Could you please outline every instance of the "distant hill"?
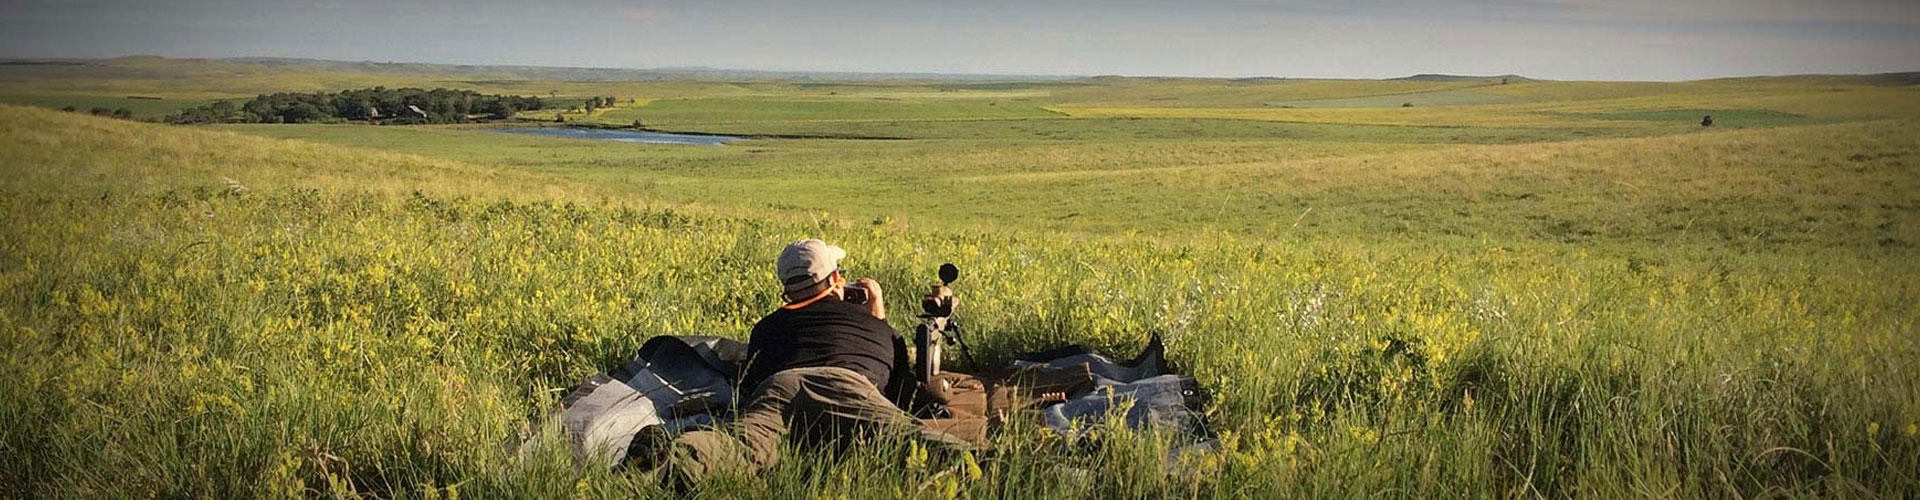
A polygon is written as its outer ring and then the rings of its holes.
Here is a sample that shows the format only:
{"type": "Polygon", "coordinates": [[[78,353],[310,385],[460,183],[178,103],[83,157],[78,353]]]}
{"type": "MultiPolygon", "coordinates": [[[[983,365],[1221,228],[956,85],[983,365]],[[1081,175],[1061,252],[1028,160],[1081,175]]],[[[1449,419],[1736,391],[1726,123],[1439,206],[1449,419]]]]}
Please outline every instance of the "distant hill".
{"type": "Polygon", "coordinates": [[[1862,80],[1878,85],[1897,86],[1905,86],[1920,85],[1920,72],[1900,72],[1898,73],[1888,73],[1860,76],[1862,80]]]}
{"type": "Polygon", "coordinates": [[[1897,72],[1891,73],[1844,75],[1815,74],[1803,75],[1765,76],[1715,79],[1721,81],[1786,82],[1816,85],[1856,85],[1879,86],[1909,86],[1920,85],[1920,72],[1897,72]]]}
{"type": "Polygon", "coordinates": [[[1531,81],[1535,80],[1521,76],[1512,74],[1489,76],[1456,75],[1444,74],[1417,74],[1411,76],[1389,79],[1391,81],[1449,82],[1498,82],[1502,80],[1506,80],[1512,83],[1531,81]]]}
{"type": "Polygon", "coordinates": [[[663,80],[800,80],[811,79],[845,81],[856,80],[1013,80],[1032,81],[1076,78],[1071,76],[944,73],[890,73],[744,70],[706,67],[673,67],[640,69],[505,65],[463,65],[428,63],[408,63],[253,57],[220,59],[216,61],[248,63],[285,68],[376,73],[440,75],[450,77],[483,77],[487,78],[548,81],[596,82],[663,80]]]}

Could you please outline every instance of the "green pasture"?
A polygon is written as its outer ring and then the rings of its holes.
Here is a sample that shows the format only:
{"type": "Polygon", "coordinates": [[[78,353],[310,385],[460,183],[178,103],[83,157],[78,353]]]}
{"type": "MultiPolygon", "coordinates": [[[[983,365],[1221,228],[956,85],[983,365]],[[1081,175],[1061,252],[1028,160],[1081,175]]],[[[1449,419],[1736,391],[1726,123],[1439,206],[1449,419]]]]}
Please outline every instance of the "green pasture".
{"type": "Polygon", "coordinates": [[[131,59],[86,66],[0,67],[0,103],[0,134],[0,451],[0,497],[675,498],[650,476],[579,463],[553,445],[519,456],[510,445],[560,442],[553,430],[531,426],[573,384],[623,363],[652,334],[744,335],[777,302],[769,260],[787,241],[820,236],[850,249],[844,268],[886,285],[895,328],[911,328],[911,292],[943,261],[963,267],[961,314],[983,359],[1073,342],[1126,353],[1157,332],[1169,339],[1171,360],[1207,386],[1220,452],[1169,462],[1166,436],[1112,430],[1097,446],[1069,445],[1015,420],[985,455],[927,461],[884,444],[833,456],[792,450],[765,475],[725,478],[694,493],[705,498],[1905,497],[1920,489],[1920,317],[1920,90],[1866,77],[1739,79],[1671,83],[1375,81],[1102,77],[1039,81],[535,81],[509,67],[464,72],[363,63],[329,66],[131,59]],[[168,126],[46,111],[45,96],[219,98],[282,90],[338,90],[376,85],[447,86],[548,97],[562,103],[611,94],[621,105],[568,120],[761,137],[721,146],[650,145],[500,134],[481,126],[262,125],[168,126]]]}
{"type": "Polygon", "coordinates": [[[548,170],[586,171],[615,168],[645,162],[675,162],[709,157],[719,161],[747,157],[747,151],[737,148],[671,146],[570,139],[561,139],[492,132],[487,128],[467,127],[428,127],[341,125],[312,124],[275,127],[252,125],[223,125],[214,128],[267,137],[291,139],[439,158],[471,163],[548,170]]]}
{"type": "MultiPolygon", "coordinates": [[[[1901,132],[1913,122],[1852,114],[1858,101],[1883,98],[1875,90],[1854,94],[1747,85],[1738,92],[1667,95],[1649,91],[1617,99],[1417,108],[1246,110],[1259,113],[1298,112],[1300,122],[1257,113],[1238,118],[1128,116],[1061,115],[981,101],[899,101],[742,98],[666,99],[602,110],[592,120],[617,124],[637,115],[655,129],[797,139],[758,139],[712,148],[640,145],[505,135],[469,128],[235,125],[232,131],[564,175],[671,203],[746,214],[831,214],[856,220],[948,228],[1023,227],[1079,236],[1124,233],[1188,235],[1219,231],[1246,236],[1394,241],[1406,238],[1551,240],[1633,251],[1656,241],[1673,248],[1810,248],[1837,244],[1897,252],[1920,240],[1913,227],[1896,222],[1906,203],[1896,193],[1913,183],[1900,166],[1915,137],[1901,132]],[[1829,109],[1822,118],[1760,108],[1693,108],[1684,103],[1715,101],[1829,109]],[[1342,120],[1406,113],[1432,125],[1376,125],[1342,120]],[[1756,154],[1749,149],[1764,144],[1791,145],[1798,155],[1756,154]],[[1823,168],[1849,168],[1855,175],[1832,177],[1804,175],[1823,168]],[[1699,127],[1699,114],[1716,115],[1716,128],[1699,127]]],[[[844,86],[805,84],[807,91],[871,92],[885,85],[863,82],[844,86]]],[[[1242,110],[1167,109],[1173,112],[1234,114],[1242,110]]],[[[1510,85],[1428,92],[1448,95],[1510,85]]],[[[1086,84],[1042,87],[1088,91],[1086,84]]]]}
{"type": "MultiPolygon", "coordinates": [[[[1910,189],[1920,189],[1904,167],[1917,138],[1899,132],[1911,122],[1877,122],[1751,131],[1711,130],[1664,137],[1566,141],[1563,134],[1521,144],[1449,146],[1446,141],[1403,141],[1411,134],[1485,134],[1491,131],[1387,127],[1373,135],[1305,137],[1209,137],[1138,139],[1109,134],[1098,140],[1006,140],[874,141],[756,140],[717,147],[657,146],[503,135],[482,130],[398,129],[337,125],[229,127],[235,131],[565,175],[667,201],[731,209],[818,213],[939,227],[1027,227],[1069,234],[1147,233],[1180,235],[1217,229],[1239,234],[1394,241],[1404,237],[1549,239],[1626,249],[1661,241],[1668,246],[1729,244],[1751,249],[1842,245],[1898,251],[1920,241],[1916,227],[1900,222],[1910,189]],[[1791,146],[1796,155],[1760,154],[1766,144],[1791,146]],[[1846,169],[1848,176],[1807,176],[1827,169],[1846,169]]],[[[1099,123],[1105,120],[1045,120],[1049,123],[1099,123]]],[[[1155,120],[1116,120],[1112,127],[1155,120]]]]}
{"type": "Polygon", "coordinates": [[[1053,89],[1047,101],[1055,104],[1092,107],[1257,108],[1271,102],[1300,101],[1363,97],[1381,95],[1452,90],[1482,85],[1478,83],[1371,80],[1328,80],[1261,78],[1233,80],[1206,79],[1102,77],[1088,80],[1091,85],[1053,89]]]}
{"type": "Polygon", "coordinates": [[[1265,105],[1275,107],[1310,108],[1369,108],[1423,106],[1446,106],[1500,104],[1523,102],[1520,98],[1487,93],[1476,90],[1449,90],[1328,99],[1286,101],[1265,103],[1265,105]]]}
{"type": "Polygon", "coordinates": [[[767,122],[759,123],[662,125],[661,129],[723,134],[834,138],[1089,141],[1153,140],[1168,141],[1233,139],[1238,140],[1267,141],[1274,140],[1323,142],[1496,144],[1656,134],[1657,130],[1610,127],[1494,127],[1404,126],[1326,123],[1306,123],[1249,119],[1126,117],[1093,117],[1081,119],[1034,118],[1030,119],[886,120],[847,122],[767,122]]]}
{"type": "Polygon", "coordinates": [[[1742,109],[1663,109],[1610,112],[1575,113],[1545,112],[1550,114],[1575,118],[1599,120],[1655,122],[1676,123],[1701,121],[1703,117],[1711,116],[1715,122],[1715,126],[1734,127],[1774,126],[1806,123],[1810,120],[1803,115],[1766,110],[1742,109]]]}
{"type": "Polygon", "coordinates": [[[909,101],[881,99],[802,101],[747,99],[661,99],[639,107],[618,108],[597,116],[596,120],[627,124],[637,118],[650,126],[667,127],[724,124],[778,122],[835,121],[933,120],[1051,117],[1056,114],[1034,106],[1005,103],[989,100],[953,100],[909,101]]]}

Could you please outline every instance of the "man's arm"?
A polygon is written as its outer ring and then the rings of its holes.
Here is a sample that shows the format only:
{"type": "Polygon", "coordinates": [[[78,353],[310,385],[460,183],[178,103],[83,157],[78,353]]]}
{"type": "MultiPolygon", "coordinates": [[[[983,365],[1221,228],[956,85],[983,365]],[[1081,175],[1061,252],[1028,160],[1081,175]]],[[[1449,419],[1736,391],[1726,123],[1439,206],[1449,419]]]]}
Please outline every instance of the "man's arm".
{"type": "Polygon", "coordinates": [[[869,296],[866,306],[871,314],[875,317],[882,320],[886,320],[886,311],[883,291],[878,282],[870,278],[860,278],[857,282],[860,286],[866,290],[869,296]]]}

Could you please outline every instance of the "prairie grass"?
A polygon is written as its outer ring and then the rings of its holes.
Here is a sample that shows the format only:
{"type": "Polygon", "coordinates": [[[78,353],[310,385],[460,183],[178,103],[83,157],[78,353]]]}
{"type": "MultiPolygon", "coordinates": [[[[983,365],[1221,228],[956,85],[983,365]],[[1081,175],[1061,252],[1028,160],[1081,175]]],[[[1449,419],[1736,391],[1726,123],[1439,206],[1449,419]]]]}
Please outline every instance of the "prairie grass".
{"type": "MultiPolygon", "coordinates": [[[[1111,429],[1098,447],[1074,447],[1019,423],[1001,433],[993,456],[935,457],[887,443],[835,457],[794,450],[767,473],[702,485],[702,497],[1601,497],[1798,496],[1903,497],[1920,488],[1920,350],[1913,311],[1920,298],[1920,204],[1913,122],[1866,113],[1809,117],[1849,121],[1732,130],[1686,131],[1608,119],[1631,137],[1475,145],[1379,140],[1143,139],[1115,133],[1073,140],[752,141],[722,148],[680,148],[519,138],[478,131],[357,127],[173,128],[0,105],[0,464],[0,497],[666,497],[652,477],[577,463],[556,445],[520,458],[506,449],[522,435],[559,439],[530,425],[571,384],[622,363],[652,334],[716,334],[737,337],[777,303],[769,261],[785,242],[821,236],[852,251],[845,267],[906,295],[944,261],[963,268],[961,316],[985,362],[1069,341],[1129,353],[1154,332],[1169,337],[1171,358],[1213,392],[1208,417],[1221,434],[1222,452],[1168,460],[1168,437],[1111,429]]],[[[894,300],[894,326],[909,328],[911,300],[894,300]]],[[[1565,112],[1643,112],[1597,105],[1565,112]]],[[[1052,93],[1101,91],[1077,86],[1041,87],[1052,93]]]]}

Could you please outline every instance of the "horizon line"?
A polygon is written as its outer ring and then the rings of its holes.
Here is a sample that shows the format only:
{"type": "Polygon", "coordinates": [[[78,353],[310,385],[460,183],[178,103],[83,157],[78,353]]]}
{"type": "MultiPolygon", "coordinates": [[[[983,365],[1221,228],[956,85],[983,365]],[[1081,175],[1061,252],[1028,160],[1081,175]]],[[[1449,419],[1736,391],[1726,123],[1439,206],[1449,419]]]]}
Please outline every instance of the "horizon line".
{"type": "Polygon", "coordinates": [[[0,62],[47,61],[108,61],[126,59],[199,60],[210,61],[279,60],[347,63],[479,67],[606,71],[708,72],[730,72],[784,74],[811,74],[932,77],[988,77],[1009,79],[1027,77],[1058,79],[1086,79],[1102,77],[1235,80],[1254,79],[1339,80],[1390,80],[1429,76],[1460,78],[1519,78],[1536,81],[1563,82],[1623,82],[1678,83],[1727,79],[1838,76],[1870,76],[1920,73],[1920,69],[1885,71],[1866,73],[1792,73],[1727,75],[1681,80],[1647,79],[1609,80],[1581,79],[1557,79],[1528,76],[1520,73],[1484,74],[1453,73],[1441,71],[1419,71],[1391,77],[1245,75],[1233,76],[1209,75],[1160,75],[1115,73],[1093,74],[970,72],[933,70],[901,71],[810,69],[766,69],[689,66],[627,67],[615,66],[576,66],[515,63],[478,63],[386,60],[353,60],[290,56],[257,55],[237,56],[173,56],[135,53],[109,57],[55,56],[0,56],[0,62]]]}

